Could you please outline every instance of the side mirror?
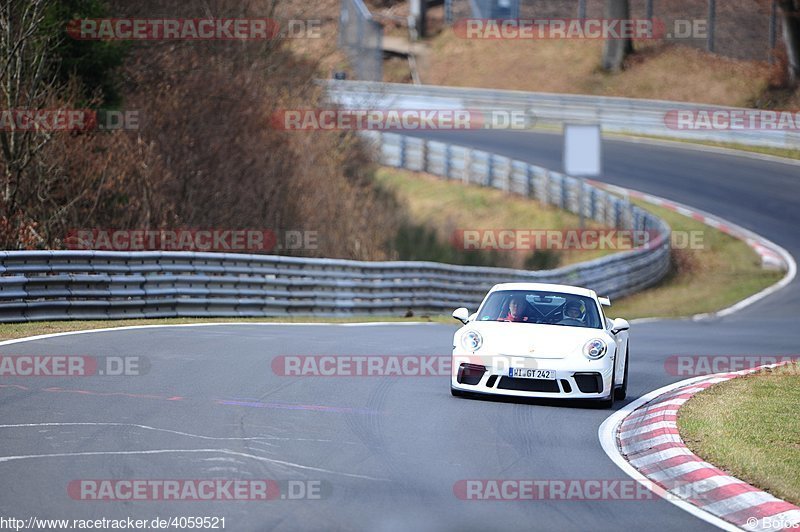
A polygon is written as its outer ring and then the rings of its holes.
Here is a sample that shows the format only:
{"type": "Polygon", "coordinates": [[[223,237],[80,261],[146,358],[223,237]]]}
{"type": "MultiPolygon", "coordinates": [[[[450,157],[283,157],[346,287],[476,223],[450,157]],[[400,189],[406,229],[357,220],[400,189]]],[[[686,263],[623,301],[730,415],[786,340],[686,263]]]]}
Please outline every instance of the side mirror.
{"type": "Polygon", "coordinates": [[[467,308],[462,307],[455,310],[452,314],[453,318],[454,318],[460,321],[464,324],[467,324],[469,320],[469,312],[467,308]]]}
{"type": "Polygon", "coordinates": [[[630,326],[628,321],[621,318],[617,318],[612,321],[611,333],[615,335],[622,331],[629,330],[630,326]]]}
{"type": "Polygon", "coordinates": [[[598,300],[601,305],[606,307],[610,307],[611,305],[610,299],[607,297],[598,297],[598,300]]]}

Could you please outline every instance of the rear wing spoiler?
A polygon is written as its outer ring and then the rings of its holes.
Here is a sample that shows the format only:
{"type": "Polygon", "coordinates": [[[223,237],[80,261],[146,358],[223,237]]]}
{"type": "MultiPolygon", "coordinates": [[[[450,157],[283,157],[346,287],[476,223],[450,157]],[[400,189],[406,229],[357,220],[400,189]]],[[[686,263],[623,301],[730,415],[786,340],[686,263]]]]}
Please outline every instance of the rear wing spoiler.
{"type": "Polygon", "coordinates": [[[610,299],[607,297],[598,297],[598,299],[599,303],[603,306],[610,307],[611,305],[610,299]]]}

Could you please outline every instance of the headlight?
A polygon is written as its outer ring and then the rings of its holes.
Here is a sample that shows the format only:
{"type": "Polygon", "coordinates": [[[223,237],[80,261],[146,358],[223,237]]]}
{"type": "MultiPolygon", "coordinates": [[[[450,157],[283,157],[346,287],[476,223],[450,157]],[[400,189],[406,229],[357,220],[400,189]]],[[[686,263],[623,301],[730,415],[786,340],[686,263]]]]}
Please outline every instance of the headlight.
{"type": "Polygon", "coordinates": [[[477,331],[471,330],[462,335],[461,341],[462,347],[466,350],[471,351],[475,351],[479,350],[482,345],[483,341],[482,337],[477,331]]]}
{"type": "Polygon", "coordinates": [[[585,344],[583,348],[583,353],[586,357],[590,359],[595,360],[602,358],[605,354],[607,350],[607,344],[599,339],[592,339],[585,344]]]}

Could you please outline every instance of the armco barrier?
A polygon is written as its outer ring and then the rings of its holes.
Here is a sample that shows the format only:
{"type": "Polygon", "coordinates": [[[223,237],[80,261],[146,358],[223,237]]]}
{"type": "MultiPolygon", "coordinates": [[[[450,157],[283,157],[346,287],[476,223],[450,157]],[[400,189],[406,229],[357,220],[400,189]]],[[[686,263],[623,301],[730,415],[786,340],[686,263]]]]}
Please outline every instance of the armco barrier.
{"type": "Polygon", "coordinates": [[[475,309],[491,285],[502,282],[560,282],[588,287],[612,298],[631,293],[657,282],[667,273],[670,262],[670,229],[664,222],[624,200],[580,180],[528,164],[476,150],[392,134],[368,133],[385,165],[426,171],[451,179],[494,187],[538,199],[615,227],[653,231],[658,235],[647,247],[617,253],[583,263],[546,271],[525,271],[496,268],[460,266],[426,262],[376,262],[260,255],[182,252],[21,251],[0,251],[0,322],[75,319],[109,319],[196,316],[205,317],[394,315],[447,312],[461,306],[475,309]]]}
{"type": "Polygon", "coordinates": [[[747,145],[800,149],[800,130],[739,129],[735,130],[703,130],[671,129],[665,119],[668,112],[681,110],[690,111],[704,110],[743,111],[748,110],[693,103],[580,95],[541,93],[501,90],[352,81],[324,81],[329,101],[346,107],[365,109],[466,109],[482,111],[524,111],[527,116],[535,117],[535,125],[560,127],[566,123],[587,123],[598,124],[607,132],[649,135],[687,140],[726,142],[747,145]]]}

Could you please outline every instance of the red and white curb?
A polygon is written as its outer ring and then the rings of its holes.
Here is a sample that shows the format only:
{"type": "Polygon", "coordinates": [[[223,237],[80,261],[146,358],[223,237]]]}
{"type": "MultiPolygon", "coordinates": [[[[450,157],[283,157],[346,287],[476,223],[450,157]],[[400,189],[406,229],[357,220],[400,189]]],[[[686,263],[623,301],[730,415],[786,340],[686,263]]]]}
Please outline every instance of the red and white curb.
{"type": "Polygon", "coordinates": [[[717,216],[695,208],[654,195],[593,180],[586,180],[591,185],[625,197],[635,198],[650,204],[656,205],[691,218],[716,229],[734,238],[744,241],[757,253],[761,260],[762,267],[786,271],[786,275],[775,284],[725,309],[709,314],[701,314],[691,317],[695,320],[728,315],[772,294],[786,286],[795,278],[797,270],[796,262],[790,253],[777,244],[758,234],[717,216]]]}
{"type": "Polygon", "coordinates": [[[697,377],[667,386],[651,393],[628,405],[608,418],[600,427],[599,436],[606,454],[627,473],[667,500],[700,518],[723,529],[756,531],[800,529],[800,507],[781,500],[728,474],[693,454],[680,438],[677,427],[677,414],[681,406],[695,394],[715,384],[758,371],[764,368],[772,368],[783,364],[771,364],[741,371],[697,377]]]}

